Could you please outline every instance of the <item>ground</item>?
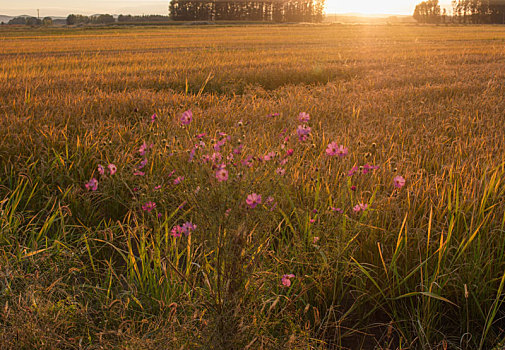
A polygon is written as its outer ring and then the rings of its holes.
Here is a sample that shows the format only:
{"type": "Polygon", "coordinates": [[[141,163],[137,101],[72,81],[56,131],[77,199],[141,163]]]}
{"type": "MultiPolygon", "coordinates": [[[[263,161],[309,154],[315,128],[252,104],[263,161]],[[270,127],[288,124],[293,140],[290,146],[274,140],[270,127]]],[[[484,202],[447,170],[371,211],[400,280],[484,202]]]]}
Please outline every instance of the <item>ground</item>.
{"type": "Polygon", "coordinates": [[[503,341],[505,265],[505,26],[319,25],[278,25],[73,28],[0,28],[0,343],[7,349],[100,348],[329,349],[498,349],[503,341]]]}

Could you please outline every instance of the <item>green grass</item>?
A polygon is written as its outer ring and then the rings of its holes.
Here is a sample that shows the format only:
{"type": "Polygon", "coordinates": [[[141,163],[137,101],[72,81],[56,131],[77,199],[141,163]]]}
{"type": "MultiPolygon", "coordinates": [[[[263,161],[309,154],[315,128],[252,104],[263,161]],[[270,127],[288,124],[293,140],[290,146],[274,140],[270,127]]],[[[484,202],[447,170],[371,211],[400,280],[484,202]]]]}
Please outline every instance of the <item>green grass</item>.
{"type": "Polygon", "coordinates": [[[504,28],[497,26],[459,27],[403,26],[273,25],[265,26],[10,30],[0,29],[0,342],[5,349],[103,348],[250,349],[500,349],[504,344],[505,222],[505,111],[504,28]],[[229,174],[228,181],[218,182],[212,162],[203,160],[214,153],[213,145],[223,137],[222,132],[230,137],[220,151],[229,174]],[[296,136],[299,112],[310,113],[311,136],[303,143],[296,136]],[[350,149],[346,157],[330,157],[324,152],[332,140],[350,149]],[[191,221],[198,227],[190,236],[173,237],[172,227],[191,221]],[[373,164],[380,168],[367,174],[346,175],[352,167],[373,164]],[[262,204],[251,210],[245,200],[250,193],[262,194],[262,204]],[[179,117],[187,109],[194,111],[192,124],[181,127],[179,117]],[[117,165],[117,174],[99,176],[97,166],[117,165]],[[399,174],[407,180],[404,188],[396,189],[392,179],[399,174]],[[93,177],[98,179],[98,191],[88,191],[84,185],[93,177]],[[144,157],[148,161],[142,177],[134,175],[144,157]],[[288,288],[280,282],[284,274],[295,274],[288,288]],[[137,152],[144,142],[152,146],[143,157],[137,152]],[[277,154],[271,162],[258,160],[273,150],[277,154]],[[366,212],[354,213],[354,205],[369,204],[366,212]],[[149,201],[157,203],[152,213],[141,209],[149,201]],[[206,132],[203,146],[195,135],[206,132]],[[185,178],[179,185],[172,184],[177,175],[185,178]],[[282,177],[276,172],[279,166],[287,171],[282,177]],[[244,146],[240,154],[232,154],[239,145],[244,146]],[[242,164],[250,155],[252,167],[242,164]],[[196,143],[195,158],[188,161],[196,143]]]}

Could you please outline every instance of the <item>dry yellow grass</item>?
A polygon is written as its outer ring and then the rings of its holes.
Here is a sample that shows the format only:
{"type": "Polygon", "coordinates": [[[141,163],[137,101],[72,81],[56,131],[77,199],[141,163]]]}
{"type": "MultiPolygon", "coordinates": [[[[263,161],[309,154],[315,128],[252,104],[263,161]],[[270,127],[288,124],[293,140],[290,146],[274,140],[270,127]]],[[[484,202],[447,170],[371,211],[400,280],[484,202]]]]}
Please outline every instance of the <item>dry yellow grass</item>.
{"type": "Polygon", "coordinates": [[[237,348],[416,348],[489,349],[503,343],[502,307],[505,263],[505,166],[505,27],[289,25],[249,26],[10,30],[0,27],[0,305],[4,305],[0,341],[8,348],[102,347],[237,348]],[[230,135],[229,145],[245,145],[242,158],[295,149],[283,179],[274,173],[279,165],[256,161],[251,170],[229,162],[230,181],[217,184],[212,167],[199,162],[202,152],[190,164],[186,159],[195,142],[194,135],[205,131],[208,148],[225,132],[230,135]],[[118,175],[101,180],[97,193],[86,192],[84,184],[97,174],[97,164],[117,164],[118,175]],[[189,240],[174,241],[167,235],[173,224],[191,219],[198,227],[189,240]],[[252,191],[274,197],[278,207],[246,210],[244,200],[252,191]],[[300,111],[311,114],[312,138],[300,144],[294,136],[300,111]],[[144,141],[154,143],[144,178],[131,175],[139,160],[138,149],[144,141]],[[349,156],[337,161],[326,156],[325,149],[332,140],[349,147],[349,156]],[[186,178],[184,185],[153,193],[154,186],[169,183],[172,169],[186,178]],[[345,176],[352,166],[375,164],[381,168],[369,175],[345,176]],[[184,130],[177,124],[179,114],[192,108],[195,121],[184,130]],[[153,200],[163,220],[142,212],[141,204],[153,200]],[[396,191],[391,180],[399,174],[407,179],[406,187],[396,191]],[[356,203],[369,203],[369,210],[360,216],[351,210],[356,203]],[[295,273],[291,288],[282,288],[281,276],[295,273]],[[336,216],[328,207],[342,207],[345,213],[336,216]],[[292,136],[283,149],[281,133],[292,136]],[[153,125],[148,121],[153,112],[159,116],[153,125]]]}

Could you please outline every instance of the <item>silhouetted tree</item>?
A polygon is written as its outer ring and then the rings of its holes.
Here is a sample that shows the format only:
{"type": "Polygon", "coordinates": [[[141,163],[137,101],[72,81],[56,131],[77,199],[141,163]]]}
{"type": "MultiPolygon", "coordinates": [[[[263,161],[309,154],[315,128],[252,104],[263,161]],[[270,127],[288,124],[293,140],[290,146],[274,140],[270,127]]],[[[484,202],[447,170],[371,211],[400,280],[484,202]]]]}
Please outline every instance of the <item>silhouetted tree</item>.
{"type": "Polygon", "coordinates": [[[91,22],[91,21],[90,17],[81,15],[70,14],[67,18],[66,21],[67,25],[83,24],[87,24],[91,22]]]}
{"type": "Polygon", "coordinates": [[[219,20],[247,20],[251,21],[300,22],[321,22],[323,18],[324,4],[324,0],[234,0],[171,0],[169,7],[170,16],[174,20],[183,20],[187,21],[194,20],[210,21],[219,20]]]}
{"type": "Polygon", "coordinates": [[[44,26],[48,26],[53,24],[53,21],[51,17],[44,17],[42,21],[42,23],[44,26]]]}
{"type": "Polygon", "coordinates": [[[115,21],[114,17],[112,15],[108,14],[99,14],[101,15],[92,16],[91,19],[91,23],[98,24],[107,24],[114,23],[115,21]]]}
{"type": "Polygon", "coordinates": [[[452,3],[455,20],[460,23],[470,23],[475,24],[486,23],[505,24],[505,0],[453,0],[452,3]]]}
{"type": "Polygon", "coordinates": [[[165,22],[170,20],[170,16],[156,15],[144,15],[140,16],[124,15],[119,15],[117,21],[120,22],[165,22]]]}
{"type": "Polygon", "coordinates": [[[8,22],[8,24],[15,25],[13,24],[22,25],[38,26],[42,24],[42,21],[39,19],[35,17],[15,17],[8,22]]]}
{"type": "Polygon", "coordinates": [[[24,17],[16,17],[9,20],[8,24],[11,25],[25,25],[26,23],[26,18],[24,17]]]}
{"type": "Polygon", "coordinates": [[[416,6],[413,16],[418,22],[427,23],[439,23],[441,19],[440,15],[441,11],[440,6],[438,0],[428,0],[422,2],[416,6]]]}

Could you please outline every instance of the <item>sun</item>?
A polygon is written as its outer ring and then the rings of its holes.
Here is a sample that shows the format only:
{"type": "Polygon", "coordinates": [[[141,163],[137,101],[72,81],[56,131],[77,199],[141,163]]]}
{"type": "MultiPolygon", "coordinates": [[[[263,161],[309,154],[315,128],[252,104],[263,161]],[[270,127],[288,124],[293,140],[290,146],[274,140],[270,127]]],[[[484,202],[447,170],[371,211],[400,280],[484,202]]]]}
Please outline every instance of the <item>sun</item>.
{"type": "Polygon", "coordinates": [[[352,1],[342,0],[326,0],[327,13],[356,13],[368,15],[387,14],[394,14],[403,15],[412,14],[415,6],[419,1],[415,0],[384,0],[380,1],[376,0],[356,0],[352,1]]]}

